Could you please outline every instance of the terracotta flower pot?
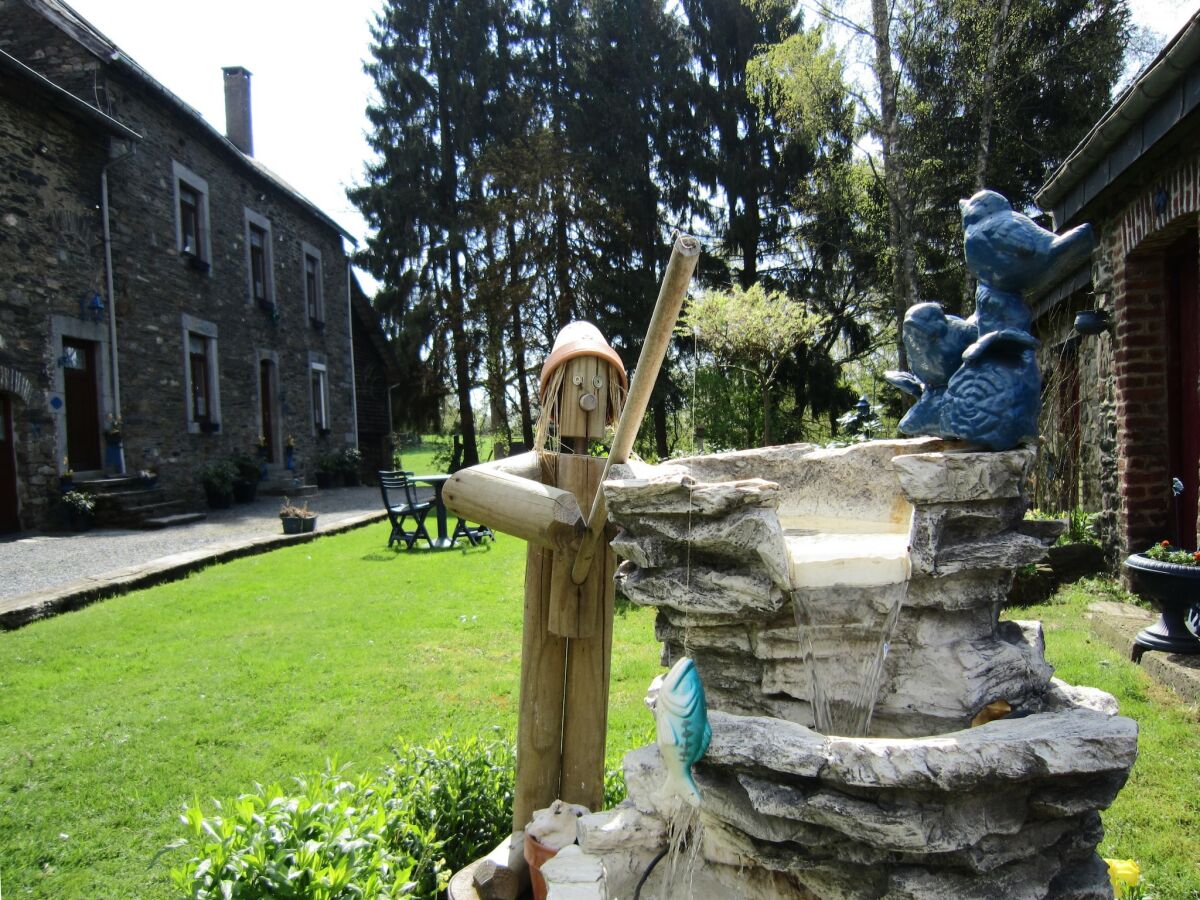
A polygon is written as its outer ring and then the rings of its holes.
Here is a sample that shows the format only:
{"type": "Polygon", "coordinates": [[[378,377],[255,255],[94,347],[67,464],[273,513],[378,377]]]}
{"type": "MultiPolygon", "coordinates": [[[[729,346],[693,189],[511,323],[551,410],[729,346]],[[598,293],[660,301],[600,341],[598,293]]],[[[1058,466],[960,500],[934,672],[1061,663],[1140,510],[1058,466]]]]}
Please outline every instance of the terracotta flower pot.
{"type": "Polygon", "coordinates": [[[557,854],[557,850],[543,844],[526,833],[524,837],[524,857],[530,868],[530,872],[532,889],[535,900],[545,900],[548,891],[547,886],[541,872],[542,865],[557,854]]]}

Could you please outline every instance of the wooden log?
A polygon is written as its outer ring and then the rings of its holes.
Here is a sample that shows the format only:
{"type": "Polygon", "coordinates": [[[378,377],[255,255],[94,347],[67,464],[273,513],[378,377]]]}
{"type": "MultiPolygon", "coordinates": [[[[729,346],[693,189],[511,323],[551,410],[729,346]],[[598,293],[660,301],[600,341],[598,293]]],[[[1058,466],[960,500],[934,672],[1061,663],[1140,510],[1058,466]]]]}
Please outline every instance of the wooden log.
{"type": "Polygon", "coordinates": [[[523,833],[518,832],[504,840],[479,863],[473,874],[473,882],[480,900],[515,900],[529,886],[529,871],[523,853],[523,833]]]}
{"type": "MultiPolygon", "coordinates": [[[[568,802],[580,804],[594,811],[603,808],[604,776],[612,642],[616,557],[606,543],[583,584],[578,586],[578,629],[585,637],[573,639],[568,644],[566,681],[567,691],[564,706],[562,769],[560,796],[568,802]]],[[[598,493],[605,471],[602,461],[594,459],[588,469],[587,491],[598,493]]]]}
{"type": "Polygon", "coordinates": [[[567,640],[552,633],[548,628],[553,551],[530,543],[527,555],[518,730],[516,784],[514,795],[513,831],[523,831],[535,810],[547,807],[558,797],[561,779],[562,717],[567,640]]]}
{"type": "MultiPolygon", "coordinates": [[[[634,376],[605,466],[605,471],[614,464],[626,462],[643,419],[693,273],[697,263],[701,247],[697,238],[681,234],[676,238],[638,361],[634,376]]],[[[572,578],[576,584],[581,584],[586,578],[603,536],[606,514],[603,491],[597,490],[586,523],[587,531],[573,565],[572,578]]]]}
{"type": "MultiPolygon", "coordinates": [[[[578,585],[572,580],[573,553],[566,551],[555,552],[550,587],[551,595],[549,627],[552,632],[566,638],[586,638],[597,634],[595,608],[603,591],[595,589],[591,581],[578,585]]],[[[545,471],[545,477],[553,477],[558,487],[571,493],[581,509],[590,507],[594,491],[598,489],[605,464],[600,458],[565,454],[545,454],[543,458],[545,467],[554,466],[555,472],[545,471]]]]}
{"type": "Polygon", "coordinates": [[[454,514],[544,547],[563,549],[574,548],[582,534],[584,525],[580,505],[571,492],[540,481],[538,453],[529,453],[461,470],[450,478],[443,487],[442,497],[447,509],[454,514]]]}

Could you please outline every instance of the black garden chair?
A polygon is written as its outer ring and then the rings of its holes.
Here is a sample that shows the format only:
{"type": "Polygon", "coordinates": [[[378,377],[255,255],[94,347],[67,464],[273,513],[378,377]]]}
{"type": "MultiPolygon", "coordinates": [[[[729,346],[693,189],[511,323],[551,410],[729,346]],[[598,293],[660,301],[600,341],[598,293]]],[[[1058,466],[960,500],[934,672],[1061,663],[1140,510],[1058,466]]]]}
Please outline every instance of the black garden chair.
{"type": "Polygon", "coordinates": [[[392,528],[387,547],[396,542],[403,542],[409,550],[417,540],[422,539],[432,547],[432,541],[426,528],[425,519],[434,505],[433,499],[422,500],[419,496],[411,472],[399,471],[378,471],[382,499],[392,528]],[[414,525],[411,530],[405,529],[405,520],[411,517],[414,525]]]}
{"type": "Polygon", "coordinates": [[[477,546],[486,539],[491,539],[494,543],[495,537],[491,529],[485,525],[469,525],[463,518],[459,517],[452,536],[452,544],[456,544],[461,539],[466,539],[471,546],[477,546]]]}

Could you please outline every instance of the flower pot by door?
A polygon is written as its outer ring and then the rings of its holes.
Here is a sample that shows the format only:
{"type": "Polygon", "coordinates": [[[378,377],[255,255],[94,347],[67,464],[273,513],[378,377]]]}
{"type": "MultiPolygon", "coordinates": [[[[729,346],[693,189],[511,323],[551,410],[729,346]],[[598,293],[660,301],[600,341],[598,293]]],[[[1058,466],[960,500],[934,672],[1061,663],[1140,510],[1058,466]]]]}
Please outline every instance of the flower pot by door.
{"type": "Polygon", "coordinates": [[[256,481],[238,480],[233,483],[233,492],[234,500],[239,503],[246,503],[253,502],[256,498],[258,484],[256,481]]]}
{"type": "Polygon", "coordinates": [[[205,490],[207,502],[210,508],[215,509],[227,509],[231,507],[233,503],[233,493],[232,489],[225,491],[219,491],[206,488],[205,490]]]}

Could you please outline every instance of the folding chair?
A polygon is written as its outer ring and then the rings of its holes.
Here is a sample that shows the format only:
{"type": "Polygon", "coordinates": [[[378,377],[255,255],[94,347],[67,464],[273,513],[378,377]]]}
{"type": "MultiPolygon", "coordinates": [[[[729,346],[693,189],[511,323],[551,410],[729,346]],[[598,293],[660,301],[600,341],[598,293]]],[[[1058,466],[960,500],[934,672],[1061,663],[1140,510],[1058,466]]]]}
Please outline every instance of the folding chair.
{"type": "Polygon", "coordinates": [[[432,542],[425,525],[425,520],[433,505],[433,500],[420,500],[410,476],[414,473],[401,471],[382,471],[378,472],[382,499],[392,527],[387,546],[402,541],[409,550],[418,539],[423,539],[431,546],[432,542]],[[414,524],[411,531],[404,527],[405,519],[411,516],[414,524]]]}
{"type": "Polygon", "coordinates": [[[494,543],[495,539],[494,534],[488,526],[483,525],[471,526],[459,516],[452,537],[451,544],[456,544],[461,537],[467,539],[471,546],[477,546],[485,539],[490,538],[494,543]]]}

